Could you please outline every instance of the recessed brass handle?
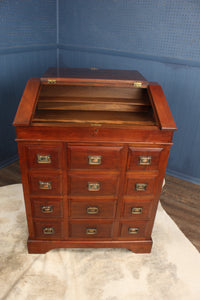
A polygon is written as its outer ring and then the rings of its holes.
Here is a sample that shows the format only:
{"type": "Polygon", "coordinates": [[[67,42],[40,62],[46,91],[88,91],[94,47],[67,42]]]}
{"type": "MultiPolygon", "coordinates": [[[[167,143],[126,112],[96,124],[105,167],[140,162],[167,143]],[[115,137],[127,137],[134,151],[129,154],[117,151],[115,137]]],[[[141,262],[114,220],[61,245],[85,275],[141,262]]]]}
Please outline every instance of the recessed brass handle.
{"type": "Polygon", "coordinates": [[[151,165],[152,161],[152,156],[139,156],[139,165],[151,165]]]}
{"type": "Polygon", "coordinates": [[[43,227],[43,233],[46,235],[50,235],[55,233],[55,231],[53,227],[43,227]]]}
{"type": "Polygon", "coordinates": [[[147,183],[135,183],[135,190],[138,191],[146,191],[147,187],[147,183]]]}
{"type": "Polygon", "coordinates": [[[49,206],[41,206],[41,209],[42,213],[52,213],[53,211],[53,206],[51,205],[49,206]]]}
{"type": "Polygon", "coordinates": [[[88,164],[91,165],[101,165],[101,162],[102,156],[98,156],[90,155],[88,157],[88,164]]]}
{"type": "Polygon", "coordinates": [[[37,163],[42,164],[51,164],[51,155],[47,154],[49,155],[45,155],[37,154],[37,163]]]}
{"type": "Polygon", "coordinates": [[[143,207],[132,207],[131,209],[131,213],[134,214],[142,214],[143,207]]]}
{"type": "Polygon", "coordinates": [[[93,182],[95,183],[89,182],[88,183],[88,191],[99,191],[101,186],[99,182],[93,182]]]}
{"type": "Polygon", "coordinates": [[[98,214],[99,210],[99,208],[97,207],[87,207],[87,214],[98,214]]]}
{"type": "Polygon", "coordinates": [[[131,234],[137,234],[139,230],[139,228],[137,227],[129,227],[128,229],[128,233],[131,234]]]}
{"type": "Polygon", "coordinates": [[[45,190],[51,190],[52,188],[52,183],[51,182],[47,182],[39,181],[39,188],[45,190]]]}
{"type": "Polygon", "coordinates": [[[86,234],[89,235],[93,235],[97,234],[97,229],[95,228],[87,228],[86,230],[86,234]]]}

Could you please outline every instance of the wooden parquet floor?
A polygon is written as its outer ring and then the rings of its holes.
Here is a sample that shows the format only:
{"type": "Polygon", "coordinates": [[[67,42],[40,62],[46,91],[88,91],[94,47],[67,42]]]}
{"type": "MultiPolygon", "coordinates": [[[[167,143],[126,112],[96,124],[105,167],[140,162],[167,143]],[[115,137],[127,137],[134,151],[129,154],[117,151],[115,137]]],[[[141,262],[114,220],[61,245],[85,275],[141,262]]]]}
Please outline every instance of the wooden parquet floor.
{"type": "MultiPolygon", "coordinates": [[[[196,248],[200,251],[200,186],[168,175],[165,176],[166,182],[161,195],[161,203],[163,207],[189,240],[191,241],[196,248]]],[[[19,162],[17,161],[4,168],[0,169],[0,186],[3,186],[11,184],[21,183],[21,179],[20,172],[19,162]]]]}

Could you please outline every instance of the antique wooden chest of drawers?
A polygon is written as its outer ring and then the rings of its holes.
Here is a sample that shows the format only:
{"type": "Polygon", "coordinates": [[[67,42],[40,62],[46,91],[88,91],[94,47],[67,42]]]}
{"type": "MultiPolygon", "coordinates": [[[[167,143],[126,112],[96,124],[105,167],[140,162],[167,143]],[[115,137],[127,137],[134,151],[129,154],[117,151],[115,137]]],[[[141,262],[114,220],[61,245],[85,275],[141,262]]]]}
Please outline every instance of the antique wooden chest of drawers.
{"type": "Polygon", "coordinates": [[[156,83],[147,82],[138,71],[101,70],[93,69],[58,69],[50,68],[42,78],[33,78],[28,81],[17,112],[14,122],[16,129],[20,163],[29,233],[28,244],[29,253],[42,253],[55,248],[87,248],[104,247],[127,248],[135,252],[150,252],[152,245],[151,234],[166,167],[173,134],[176,127],[161,87],[156,83]]]}

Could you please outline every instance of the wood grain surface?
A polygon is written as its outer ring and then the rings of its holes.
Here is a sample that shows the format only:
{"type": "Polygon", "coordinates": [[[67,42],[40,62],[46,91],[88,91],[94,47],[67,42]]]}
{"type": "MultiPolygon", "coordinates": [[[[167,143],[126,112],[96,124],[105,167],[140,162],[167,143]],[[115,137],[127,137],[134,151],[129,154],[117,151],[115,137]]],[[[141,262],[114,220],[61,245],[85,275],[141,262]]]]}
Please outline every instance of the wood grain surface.
{"type": "MultiPolygon", "coordinates": [[[[200,186],[177,178],[167,175],[165,176],[166,184],[161,194],[161,203],[163,207],[178,226],[186,236],[200,252],[200,201],[199,203],[200,186]]],[[[21,179],[19,163],[20,162],[16,161],[8,166],[0,169],[0,186],[21,183],[21,179]]]]}

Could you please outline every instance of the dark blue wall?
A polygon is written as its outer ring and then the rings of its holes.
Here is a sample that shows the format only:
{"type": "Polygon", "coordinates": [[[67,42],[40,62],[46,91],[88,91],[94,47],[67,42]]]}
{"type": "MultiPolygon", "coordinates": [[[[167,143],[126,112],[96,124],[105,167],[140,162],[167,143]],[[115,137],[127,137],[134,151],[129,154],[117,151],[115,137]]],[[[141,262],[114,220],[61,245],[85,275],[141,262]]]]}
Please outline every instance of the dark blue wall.
{"type": "Polygon", "coordinates": [[[198,160],[200,149],[200,103],[199,99],[200,89],[200,1],[156,0],[152,1],[146,0],[131,1],[127,0],[109,1],[88,0],[84,1],[79,0],[69,1],[59,0],[59,38],[58,45],[60,50],[59,62],[61,66],[133,69],[138,69],[149,81],[156,81],[161,84],[178,128],[174,138],[174,145],[171,151],[167,169],[170,174],[195,182],[200,184],[200,164],[198,160]]]}
{"type": "Polygon", "coordinates": [[[1,70],[0,74],[1,128],[0,165],[10,160],[16,156],[16,145],[13,141],[15,134],[11,124],[27,79],[32,76],[40,76],[47,67],[58,65],[64,67],[90,67],[122,69],[138,69],[148,80],[159,82],[162,86],[177,125],[178,129],[174,137],[174,145],[171,151],[168,166],[168,173],[200,184],[200,165],[198,161],[200,146],[200,83],[200,1],[158,0],[100,0],[59,0],[55,1],[39,0],[15,1],[0,1],[0,4],[0,65],[1,70]]]}
{"type": "Polygon", "coordinates": [[[39,76],[51,65],[56,67],[56,39],[57,35],[56,28],[56,1],[50,0],[45,0],[41,1],[35,0],[18,1],[14,0],[8,1],[0,1],[0,142],[0,166],[6,165],[17,158],[17,146],[15,140],[15,130],[12,124],[18,105],[26,83],[30,77],[39,76]]]}

